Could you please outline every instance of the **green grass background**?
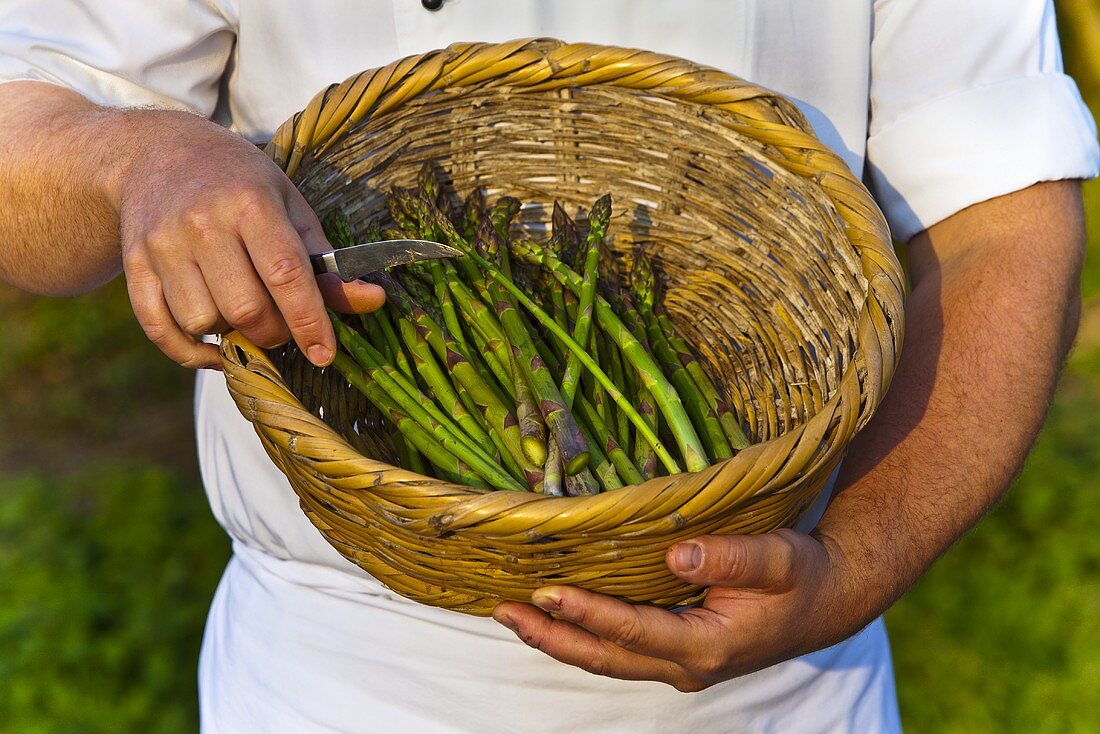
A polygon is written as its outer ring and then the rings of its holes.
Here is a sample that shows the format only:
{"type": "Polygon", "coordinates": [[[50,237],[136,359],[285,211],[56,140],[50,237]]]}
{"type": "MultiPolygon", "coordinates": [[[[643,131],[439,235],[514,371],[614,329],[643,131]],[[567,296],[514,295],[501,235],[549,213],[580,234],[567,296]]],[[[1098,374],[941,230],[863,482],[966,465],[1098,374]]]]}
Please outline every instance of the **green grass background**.
{"type": "MultiPolygon", "coordinates": [[[[183,733],[197,730],[195,670],[206,609],[228,554],[228,542],[209,514],[196,473],[191,425],[191,375],[164,360],[134,325],[121,281],[96,293],[70,300],[38,299],[0,288],[0,544],[0,734],[115,732],[183,733]]],[[[1085,189],[1091,227],[1089,256],[1083,278],[1084,309],[1081,331],[1037,446],[1007,499],[951,552],[888,614],[903,720],[911,732],[1100,732],[1100,308],[1100,184],[1089,183],[1085,189]]],[[[1067,62],[1095,110],[1100,100],[1100,15],[1089,0],[1059,2],[1067,62]]]]}

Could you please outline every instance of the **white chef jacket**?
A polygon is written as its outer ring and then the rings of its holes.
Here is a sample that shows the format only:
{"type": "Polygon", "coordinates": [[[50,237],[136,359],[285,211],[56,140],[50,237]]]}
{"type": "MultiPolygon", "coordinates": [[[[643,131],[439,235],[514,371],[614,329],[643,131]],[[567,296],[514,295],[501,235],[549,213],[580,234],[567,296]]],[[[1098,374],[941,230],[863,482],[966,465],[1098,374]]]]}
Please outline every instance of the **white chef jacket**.
{"type": "MultiPolygon", "coordinates": [[[[356,72],[457,41],[542,36],[643,48],[678,55],[737,74],[793,98],[821,136],[870,185],[901,241],[968,205],[1042,181],[1097,174],[1096,130],[1071,79],[1063,75],[1052,6],[1046,0],[712,0],[539,0],[447,0],[433,13],[416,0],[93,0],[8,0],[0,5],[0,80],[37,79],[70,86],[102,104],[180,107],[216,118],[253,140],[263,140],[319,90],[356,72]]],[[[888,647],[881,620],[842,644],[690,695],[660,684],[606,679],[561,664],[527,647],[495,622],[416,604],[395,595],[336,553],[300,512],[295,496],[232,403],[219,373],[198,375],[195,405],[201,471],[214,514],[233,540],[234,554],[213,601],[202,649],[200,684],[203,730],[211,734],[257,732],[630,732],[894,732],[899,726],[888,647]]]]}

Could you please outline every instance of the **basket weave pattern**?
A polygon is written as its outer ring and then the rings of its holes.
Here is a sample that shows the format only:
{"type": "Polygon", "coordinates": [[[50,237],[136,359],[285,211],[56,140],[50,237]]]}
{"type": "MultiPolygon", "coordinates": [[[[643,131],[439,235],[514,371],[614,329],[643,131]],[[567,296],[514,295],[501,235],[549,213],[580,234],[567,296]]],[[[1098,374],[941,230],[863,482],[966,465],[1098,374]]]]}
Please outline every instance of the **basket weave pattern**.
{"type": "Polygon", "coordinates": [[[565,498],[457,486],[392,466],[366,403],[331,370],[315,370],[291,348],[267,354],[234,332],[222,341],[229,390],[273,459],[289,478],[308,517],[341,553],[397,592],[424,603],[484,615],[502,598],[526,600],[533,589],[550,582],[575,584],[635,601],[669,605],[695,601],[703,591],[676,579],[664,565],[665,550],[676,541],[708,533],[755,533],[793,525],[815,499],[854,433],[870,419],[893,375],[902,336],[902,275],[880,212],[840,158],[815,138],[798,110],[782,97],[729,75],[673,57],[628,49],[527,39],[501,44],[458,44],[357,75],[322,92],[279,129],[267,150],[321,215],[339,206],[357,227],[384,212],[384,194],[392,185],[411,186],[423,161],[439,161],[462,194],[477,186],[527,201],[516,226],[531,236],[542,236],[555,198],[582,217],[591,201],[610,190],[615,203],[610,245],[620,258],[643,246],[666,282],[665,303],[676,326],[707,366],[756,443],[733,458],[700,472],[666,477],[594,496],[565,498]]]}

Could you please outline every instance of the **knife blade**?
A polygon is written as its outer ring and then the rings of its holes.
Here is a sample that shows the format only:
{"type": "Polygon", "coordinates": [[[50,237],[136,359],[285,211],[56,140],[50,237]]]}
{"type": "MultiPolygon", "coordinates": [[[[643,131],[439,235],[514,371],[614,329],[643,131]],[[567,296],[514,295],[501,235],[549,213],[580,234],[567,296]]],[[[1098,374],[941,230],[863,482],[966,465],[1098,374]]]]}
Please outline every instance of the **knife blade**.
{"type": "Polygon", "coordinates": [[[310,255],[310,260],[315,274],[334,273],[347,283],[371,273],[395,266],[430,259],[461,256],[461,251],[445,244],[426,240],[400,239],[361,244],[310,255]]]}

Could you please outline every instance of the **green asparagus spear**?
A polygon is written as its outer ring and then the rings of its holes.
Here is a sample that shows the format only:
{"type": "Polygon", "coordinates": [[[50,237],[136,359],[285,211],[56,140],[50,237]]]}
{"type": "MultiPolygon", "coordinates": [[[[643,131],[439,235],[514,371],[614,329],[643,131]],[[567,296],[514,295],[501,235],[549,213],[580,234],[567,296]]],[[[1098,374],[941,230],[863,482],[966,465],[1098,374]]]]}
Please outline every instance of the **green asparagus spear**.
{"type": "MultiPolygon", "coordinates": [[[[587,466],[589,458],[588,446],[573,417],[563,403],[561,395],[544,361],[537,352],[512,300],[506,291],[490,283],[490,292],[494,297],[498,319],[513,348],[513,364],[532,390],[550,436],[558,446],[562,463],[566,474],[576,474],[587,466]]],[[[490,223],[484,223],[478,234],[478,244],[488,257],[494,257],[502,247],[501,239],[490,223]]],[[[514,289],[516,287],[501,273],[501,279],[514,289]]],[[[486,266],[490,262],[478,256],[486,266]]],[[[492,265],[494,272],[501,272],[492,265]]]]}
{"type": "Polygon", "coordinates": [[[333,315],[332,322],[340,343],[364,369],[372,382],[377,383],[393,401],[401,412],[433,435],[439,444],[492,486],[499,489],[525,490],[526,488],[501,469],[484,450],[475,444],[413,386],[403,382],[399,372],[393,367],[382,364],[379,360],[380,355],[364,340],[338,318],[333,315]]]}
{"type": "MultiPolygon", "coordinates": [[[[607,232],[611,214],[611,196],[605,195],[595,202],[589,215],[589,230],[586,241],[587,247],[584,263],[583,280],[579,296],[578,312],[572,335],[573,341],[582,345],[587,344],[596,291],[596,281],[600,250],[607,232]]],[[[562,380],[562,393],[567,408],[571,407],[578,385],[582,369],[579,360],[575,354],[571,353],[567,357],[564,376],[562,380]]]]}
{"type": "Polygon", "coordinates": [[[479,476],[471,472],[465,464],[438,441],[431,433],[401,411],[396,402],[378,383],[368,378],[353,358],[341,352],[337,352],[332,365],[343,374],[349,383],[361,391],[402,434],[442,472],[459,482],[473,486],[487,486],[479,476]]]}
{"type": "Polygon", "coordinates": [[[564,492],[561,459],[557,444],[551,441],[548,445],[546,459],[544,465],[544,470],[543,493],[558,496],[562,496],[564,492]]]}
{"type": "Polygon", "coordinates": [[[648,257],[637,249],[632,260],[633,266],[630,272],[630,283],[633,296],[655,356],[682,398],[711,458],[715,460],[723,460],[732,456],[733,452],[718,419],[714,404],[708,403],[670,345],[666,336],[658,324],[654,310],[656,288],[654,275],[648,257]]]}
{"type": "MultiPolygon", "coordinates": [[[[652,354],[641,319],[628,294],[624,292],[618,295],[618,310],[624,323],[646,351],[652,354]]],[[[633,454],[635,463],[646,480],[656,475],[657,459],[651,448],[636,436],[633,445],[633,454]]],[[[656,409],[651,395],[640,381],[635,380],[634,394],[639,412],[653,431],[657,433],[658,425],[656,409]]]]}
{"type": "MultiPolygon", "coordinates": [[[[516,395],[516,413],[520,425],[521,445],[526,456],[536,466],[544,466],[548,456],[546,429],[535,395],[529,386],[522,370],[513,368],[513,376],[516,395]]],[[[523,357],[519,349],[514,347],[514,363],[523,357]]],[[[557,458],[560,465],[560,453],[557,458]]]]}
{"type": "Polygon", "coordinates": [[[489,384],[484,379],[449,333],[443,328],[416,302],[410,298],[404,288],[389,276],[383,273],[373,273],[370,280],[386,289],[388,306],[396,309],[414,322],[428,343],[447,369],[464,389],[493,432],[501,438],[507,452],[524,471],[525,475],[538,470],[527,458],[522,449],[518,421],[489,384]]]}
{"type": "Polygon", "coordinates": [[[670,345],[676,353],[680,361],[687,369],[692,378],[703,394],[705,402],[714,405],[719,422],[732,448],[736,450],[744,449],[749,445],[749,441],[729,404],[720,396],[716,387],[688,345],[681,337],[677,336],[667,312],[658,304],[654,304],[654,310],[661,330],[667,337],[670,345]]]}
{"type": "Polygon", "coordinates": [[[594,406],[582,395],[578,395],[575,406],[579,416],[590,430],[594,440],[599,440],[595,437],[602,437],[604,443],[599,447],[612,463],[619,477],[628,484],[640,484],[644,479],[642,475],[618,442],[608,426],[603,421],[597,413],[594,406]]]}
{"type": "MultiPolygon", "coordinates": [[[[618,345],[625,359],[630,362],[665,417],[683,457],[688,471],[699,471],[708,466],[705,451],[676,391],[664,376],[656,362],[641,346],[603,298],[596,296],[595,315],[603,332],[618,345]]],[[[593,366],[590,356],[523,294],[517,296],[532,313],[572,351],[577,352],[582,362],[604,386],[610,396],[653,448],[661,462],[672,473],[680,471],[679,466],[667,451],[661,442],[604,372],[593,366]]],[[[545,248],[527,240],[512,240],[512,254],[526,262],[540,265],[550,271],[564,285],[575,293],[580,292],[581,278],[545,248]]]]}

